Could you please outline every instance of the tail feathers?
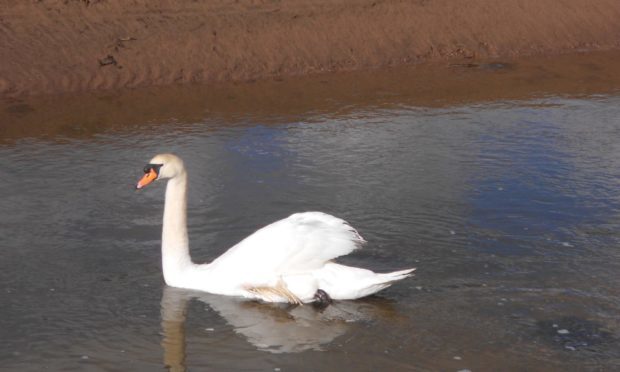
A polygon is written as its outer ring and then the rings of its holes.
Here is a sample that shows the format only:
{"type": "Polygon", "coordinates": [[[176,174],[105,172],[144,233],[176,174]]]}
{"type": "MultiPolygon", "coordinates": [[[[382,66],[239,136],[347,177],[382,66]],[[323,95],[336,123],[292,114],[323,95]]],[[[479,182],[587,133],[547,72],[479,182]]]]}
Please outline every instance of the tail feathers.
{"type": "Polygon", "coordinates": [[[366,269],[346,266],[334,263],[328,263],[321,270],[314,273],[315,277],[318,281],[318,288],[323,290],[328,293],[331,298],[335,300],[350,300],[368,296],[388,287],[395,282],[406,278],[412,275],[414,268],[406,269],[388,273],[376,273],[366,269]]]}
{"type": "Polygon", "coordinates": [[[414,275],[413,273],[417,268],[411,268],[409,269],[401,270],[389,273],[378,274],[378,276],[383,279],[376,284],[386,284],[388,286],[395,282],[406,278],[414,275]]]}
{"type": "Polygon", "coordinates": [[[412,276],[415,269],[408,269],[391,272],[391,273],[378,274],[368,270],[366,276],[359,278],[359,280],[352,290],[339,291],[338,295],[332,297],[332,298],[342,300],[352,300],[372,295],[390,286],[398,281],[412,276]]]}
{"type": "Polygon", "coordinates": [[[367,286],[363,291],[365,296],[373,294],[390,286],[394,283],[401,280],[413,275],[413,271],[415,271],[415,268],[407,269],[388,273],[384,273],[376,274],[372,281],[367,286]]]}

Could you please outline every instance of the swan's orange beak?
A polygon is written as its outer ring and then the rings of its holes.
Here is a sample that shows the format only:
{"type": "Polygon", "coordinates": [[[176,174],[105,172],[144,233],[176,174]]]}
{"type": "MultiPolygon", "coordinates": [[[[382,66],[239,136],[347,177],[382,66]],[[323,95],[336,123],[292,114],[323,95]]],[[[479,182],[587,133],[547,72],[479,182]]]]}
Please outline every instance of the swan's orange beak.
{"type": "Polygon", "coordinates": [[[136,189],[140,189],[146,186],[154,181],[158,176],[157,172],[154,168],[150,168],[150,169],[138,182],[136,186],[136,189]]]}

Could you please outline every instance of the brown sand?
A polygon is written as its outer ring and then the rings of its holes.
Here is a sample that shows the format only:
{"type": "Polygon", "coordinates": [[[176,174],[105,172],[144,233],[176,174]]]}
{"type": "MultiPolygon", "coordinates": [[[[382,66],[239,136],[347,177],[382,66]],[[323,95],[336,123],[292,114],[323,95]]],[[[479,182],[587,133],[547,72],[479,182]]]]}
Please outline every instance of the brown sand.
{"type": "Polygon", "coordinates": [[[0,100],[0,144],[26,138],[45,138],[55,141],[63,141],[69,138],[89,138],[107,132],[119,133],[137,131],[191,130],[195,123],[206,123],[225,126],[244,125],[247,118],[265,125],[312,120],[314,116],[341,115],[371,108],[388,109],[402,107],[444,107],[474,103],[537,99],[549,96],[578,97],[605,94],[618,94],[620,90],[620,50],[608,51],[516,58],[507,63],[431,63],[364,71],[312,76],[293,77],[283,80],[265,80],[242,84],[224,83],[181,85],[91,92],[86,94],[44,95],[0,100]]]}
{"type": "Polygon", "coordinates": [[[243,0],[239,1],[225,0],[0,0],[0,97],[13,97],[34,94],[125,88],[193,82],[248,81],[322,72],[366,69],[431,61],[460,60],[479,60],[539,54],[555,54],[578,50],[620,49],[620,0],[520,0],[508,1],[486,0],[420,0],[416,1],[348,0],[243,0]]]}

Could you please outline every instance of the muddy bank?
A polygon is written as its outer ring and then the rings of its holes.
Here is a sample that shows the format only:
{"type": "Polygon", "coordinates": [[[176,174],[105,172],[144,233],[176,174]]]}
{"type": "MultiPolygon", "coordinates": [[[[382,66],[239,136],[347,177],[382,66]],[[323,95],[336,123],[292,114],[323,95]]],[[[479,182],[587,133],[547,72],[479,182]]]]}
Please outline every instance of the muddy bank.
{"type": "Polygon", "coordinates": [[[358,111],[404,107],[447,107],[478,103],[536,99],[548,96],[578,97],[582,96],[618,94],[620,90],[620,50],[613,51],[526,57],[518,59],[488,63],[430,63],[373,70],[264,80],[241,84],[229,83],[194,84],[92,92],[85,94],[44,95],[0,100],[0,143],[27,138],[89,138],[110,131],[159,131],[177,130],[212,120],[225,126],[242,125],[248,121],[268,125],[311,120],[317,117],[346,114],[358,111]]]}
{"type": "Polygon", "coordinates": [[[359,0],[224,1],[154,0],[52,0],[30,1],[0,0],[0,96],[9,97],[37,94],[138,87],[194,82],[248,81],[331,71],[356,70],[433,61],[509,58],[537,54],[555,54],[578,50],[620,49],[620,3],[616,0],[593,0],[585,7],[582,0],[524,0],[516,2],[500,2],[493,0],[452,1],[448,0],[395,1],[359,0]]]}

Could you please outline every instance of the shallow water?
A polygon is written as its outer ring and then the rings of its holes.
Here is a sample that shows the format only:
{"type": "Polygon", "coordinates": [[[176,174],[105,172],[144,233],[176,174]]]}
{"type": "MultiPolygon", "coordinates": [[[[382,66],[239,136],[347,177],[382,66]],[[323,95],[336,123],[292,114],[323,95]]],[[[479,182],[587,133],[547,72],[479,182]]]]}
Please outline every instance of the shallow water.
{"type": "Polygon", "coordinates": [[[208,112],[178,119],[171,107],[168,121],[123,124],[85,135],[75,135],[76,118],[66,121],[66,130],[50,135],[14,137],[0,144],[0,225],[2,229],[0,256],[0,370],[164,370],[323,370],[611,370],[620,363],[620,106],[620,94],[570,95],[446,104],[435,107],[404,104],[398,94],[381,96],[383,104],[289,114],[211,116],[208,112]],[[309,306],[290,308],[166,288],[161,280],[159,244],[164,185],[158,184],[137,193],[133,188],[144,164],[155,154],[163,151],[181,154],[189,171],[189,233],[194,260],[209,261],[259,227],[296,211],[321,210],[347,219],[370,243],[341,262],[382,271],[418,266],[416,277],[403,281],[371,298],[353,302],[339,302],[320,313],[309,306]]]}

